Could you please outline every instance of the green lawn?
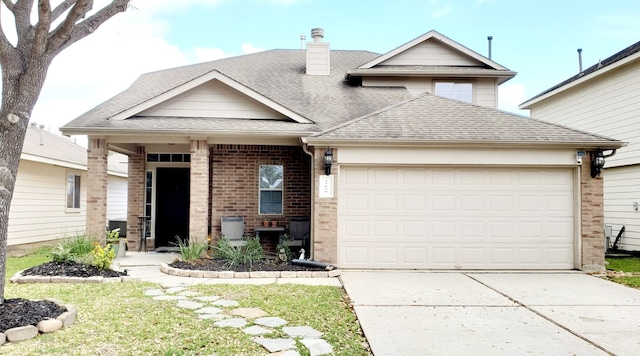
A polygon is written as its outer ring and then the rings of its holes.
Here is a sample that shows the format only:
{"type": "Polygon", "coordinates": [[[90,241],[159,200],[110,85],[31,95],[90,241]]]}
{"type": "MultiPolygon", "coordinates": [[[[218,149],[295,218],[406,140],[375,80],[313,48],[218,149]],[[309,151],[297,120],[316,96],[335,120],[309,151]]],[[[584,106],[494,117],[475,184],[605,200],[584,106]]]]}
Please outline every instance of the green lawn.
{"type": "MultiPolygon", "coordinates": [[[[50,297],[58,298],[77,307],[78,319],[72,326],[52,334],[42,335],[34,339],[1,347],[3,354],[20,355],[211,355],[252,355],[269,354],[265,349],[251,341],[251,337],[236,329],[214,327],[213,321],[199,320],[193,312],[176,308],[176,301],[154,301],[144,294],[144,290],[159,288],[157,284],[129,282],[114,284],[6,284],[5,298],[21,298],[36,299],[50,297]]],[[[367,345],[355,316],[348,304],[348,299],[342,288],[293,285],[201,285],[188,288],[206,295],[217,295],[238,301],[241,307],[258,307],[272,316],[278,316],[288,321],[290,325],[310,326],[324,333],[323,338],[333,346],[335,355],[370,355],[367,345]]],[[[7,259],[7,278],[22,269],[48,261],[45,254],[38,254],[25,257],[7,259]]],[[[304,347],[300,345],[299,350],[303,355],[309,355],[304,347]]],[[[268,337],[284,337],[280,332],[268,337]]]]}
{"type": "Polygon", "coordinates": [[[611,280],[617,283],[623,284],[631,287],[640,289],[640,257],[626,257],[624,258],[607,258],[606,261],[608,262],[607,269],[610,270],[624,272],[633,274],[630,276],[614,277],[610,277],[611,280]]]}

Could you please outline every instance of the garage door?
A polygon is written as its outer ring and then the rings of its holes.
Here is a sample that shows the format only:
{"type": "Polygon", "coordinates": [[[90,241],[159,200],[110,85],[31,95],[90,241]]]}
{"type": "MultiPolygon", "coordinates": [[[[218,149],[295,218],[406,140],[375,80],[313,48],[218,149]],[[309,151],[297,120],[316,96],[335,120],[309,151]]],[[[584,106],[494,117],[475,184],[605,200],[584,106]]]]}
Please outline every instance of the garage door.
{"type": "Polygon", "coordinates": [[[574,269],[574,212],[573,171],[569,169],[551,169],[445,168],[347,167],[340,170],[338,225],[338,261],[341,268],[443,269],[574,269]]]}

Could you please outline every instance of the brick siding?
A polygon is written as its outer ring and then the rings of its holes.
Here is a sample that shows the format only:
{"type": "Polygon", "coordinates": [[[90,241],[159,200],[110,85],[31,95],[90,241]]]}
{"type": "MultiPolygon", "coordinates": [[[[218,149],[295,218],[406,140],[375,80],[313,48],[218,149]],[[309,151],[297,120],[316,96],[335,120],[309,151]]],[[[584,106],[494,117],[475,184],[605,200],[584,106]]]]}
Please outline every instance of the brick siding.
{"type": "MultiPolygon", "coordinates": [[[[315,260],[327,263],[337,263],[338,250],[337,233],[337,220],[339,179],[340,167],[338,163],[338,149],[333,149],[334,163],[330,174],[334,176],[334,193],[333,198],[320,198],[318,195],[320,189],[315,189],[314,224],[313,223],[314,235],[312,253],[315,260]]],[[[319,187],[319,176],[325,174],[323,159],[325,150],[324,148],[315,148],[314,154],[315,174],[315,187],[319,187]]]]}
{"type": "Polygon", "coordinates": [[[590,153],[583,161],[580,171],[581,199],[581,241],[582,245],[581,250],[581,269],[588,272],[600,271],[604,270],[604,220],[603,197],[603,180],[602,175],[592,179],[590,172],[591,158],[590,153]]]}
{"type": "MultiPolygon", "coordinates": [[[[128,202],[127,225],[127,240],[130,250],[138,251],[140,238],[140,229],[138,217],[145,215],[144,206],[146,174],[146,156],[145,147],[138,147],[136,154],[129,155],[128,162],[128,202]]],[[[153,240],[148,239],[147,242],[147,248],[153,248],[153,240]]]]}
{"type": "Polygon", "coordinates": [[[190,205],[189,228],[190,241],[201,243],[207,241],[208,229],[209,221],[208,217],[209,209],[209,147],[206,140],[192,140],[190,151],[191,158],[190,167],[190,205]]]}
{"type": "Polygon", "coordinates": [[[105,237],[107,221],[107,195],[108,173],[107,169],[108,165],[108,151],[105,139],[90,138],[87,153],[87,188],[86,231],[89,236],[94,236],[101,239],[105,237]]]}

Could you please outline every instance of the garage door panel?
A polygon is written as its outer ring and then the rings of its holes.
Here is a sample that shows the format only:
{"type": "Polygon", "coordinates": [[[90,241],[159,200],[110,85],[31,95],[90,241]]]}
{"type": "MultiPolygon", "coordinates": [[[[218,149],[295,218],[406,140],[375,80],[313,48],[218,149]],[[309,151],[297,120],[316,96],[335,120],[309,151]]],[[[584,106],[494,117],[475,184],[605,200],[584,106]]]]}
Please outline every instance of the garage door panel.
{"type": "Polygon", "coordinates": [[[522,268],[541,269],[573,269],[574,249],[574,212],[573,173],[571,169],[509,169],[449,168],[341,167],[338,202],[338,228],[339,264],[343,268],[461,268],[518,269],[522,268]]]}

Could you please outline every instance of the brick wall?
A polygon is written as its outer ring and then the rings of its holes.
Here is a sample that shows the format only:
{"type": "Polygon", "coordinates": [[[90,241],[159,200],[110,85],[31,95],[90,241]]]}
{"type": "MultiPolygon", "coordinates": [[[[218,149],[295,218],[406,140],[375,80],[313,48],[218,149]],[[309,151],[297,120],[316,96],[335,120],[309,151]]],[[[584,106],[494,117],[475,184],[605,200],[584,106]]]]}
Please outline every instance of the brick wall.
{"type": "Polygon", "coordinates": [[[190,166],[190,206],[189,229],[190,241],[201,243],[207,241],[208,229],[209,222],[208,218],[209,206],[209,148],[207,140],[192,140],[190,150],[191,159],[190,166]]]}
{"type": "MultiPolygon", "coordinates": [[[[129,249],[137,251],[139,247],[140,235],[139,221],[137,217],[145,215],[144,207],[146,172],[146,156],[145,147],[138,147],[136,154],[129,155],[128,160],[128,202],[127,225],[127,241],[129,245],[129,249]]],[[[153,249],[153,240],[147,240],[148,247],[153,249]]]]}
{"type": "Polygon", "coordinates": [[[107,222],[107,190],[108,174],[107,169],[108,151],[105,139],[90,138],[87,153],[87,207],[86,224],[87,234],[100,238],[104,238],[107,222]]]}
{"type": "MultiPolygon", "coordinates": [[[[319,190],[315,189],[314,223],[313,246],[312,253],[315,260],[327,263],[337,263],[338,250],[337,241],[337,215],[339,179],[340,167],[338,163],[338,149],[332,149],[333,153],[334,163],[330,174],[334,176],[334,193],[333,198],[321,198],[318,196],[319,190]]],[[[325,150],[324,148],[315,148],[314,154],[315,174],[315,186],[319,187],[319,176],[325,174],[323,159],[325,150]]]]}
{"type": "Polygon", "coordinates": [[[214,239],[220,235],[220,217],[225,216],[244,216],[245,222],[245,233],[254,235],[253,228],[262,224],[264,217],[258,214],[258,175],[260,165],[284,165],[284,203],[282,215],[271,215],[265,216],[271,220],[276,220],[282,225],[286,225],[289,216],[309,216],[311,211],[310,184],[310,158],[300,147],[288,146],[242,145],[220,145],[212,145],[210,155],[211,197],[211,215],[212,235],[214,239]]]}
{"type": "Polygon", "coordinates": [[[581,197],[581,252],[582,264],[581,269],[587,272],[604,271],[604,226],[603,193],[603,180],[602,175],[592,179],[590,172],[591,156],[590,153],[583,161],[580,171],[581,197]]]}

